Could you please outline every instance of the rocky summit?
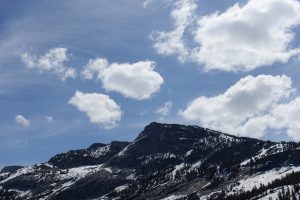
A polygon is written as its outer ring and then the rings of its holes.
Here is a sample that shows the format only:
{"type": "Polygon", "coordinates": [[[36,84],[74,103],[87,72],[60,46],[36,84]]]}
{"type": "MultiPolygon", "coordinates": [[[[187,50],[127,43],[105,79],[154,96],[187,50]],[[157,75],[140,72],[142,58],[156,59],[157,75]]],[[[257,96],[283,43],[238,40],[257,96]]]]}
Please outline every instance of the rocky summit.
{"type": "Polygon", "coordinates": [[[6,200],[21,199],[70,200],[99,199],[132,200],[156,199],[163,200],[213,200],[274,199],[290,199],[295,200],[300,199],[300,144],[295,142],[274,142],[242,137],[238,137],[196,126],[189,126],[174,124],[162,124],[154,122],[148,125],[133,142],[124,142],[114,141],[109,144],[96,143],[85,149],[68,151],[54,156],[48,162],[29,166],[10,166],[3,168],[0,174],[0,200],[6,200]]]}

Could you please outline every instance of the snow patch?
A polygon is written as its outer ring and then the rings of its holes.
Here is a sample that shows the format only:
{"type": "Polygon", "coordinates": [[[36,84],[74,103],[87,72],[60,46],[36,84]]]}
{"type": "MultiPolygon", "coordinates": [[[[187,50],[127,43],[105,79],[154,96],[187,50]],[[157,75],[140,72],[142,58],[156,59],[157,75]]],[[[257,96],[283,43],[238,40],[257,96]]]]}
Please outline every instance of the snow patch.
{"type": "Polygon", "coordinates": [[[126,183],[125,185],[119,186],[114,189],[116,192],[119,192],[124,190],[129,187],[128,186],[126,183]]]}
{"type": "Polygon", "coordinates": [[[188,171],[190,171],[194,169],[199,167],[201,165],[202,161],[197,161],[199,162],[194,163],[188,171]]]}
{"type": "Polygon", "coordinates": [[[278,144],[273,145],[266,149],[264,148],[261,149],[257,155],[240,163],[240,166],[244,166],[248,164],[249,162],[250,164],[250,160],[260,159],[268,155],[271,155],[285,151],[283,150],[285,146],[285,145],[281,143],[280,143],[278,144]]]}
{"type": "Polygon", "coordinates": [[[70,177],[78,179],[83,177],[89,174],[102,170],[104,170],[110,173],[112,173],[112,169],[110,168],[103,168],[103,164],[100,165],[86,166],[71,168],[68,170],[66,175],[62,175],[63,178],[68,178],[70,177]],[[65,176],[67,177],[64,177],[65,176]]]}
{"type": "Polygon", "coordinates": [[[130,144],[123,149],[117,154],[117,157],[122,156],[123,156],[128,149],[132,144],[130,144]]]}
{"type": "Polygon", "coordinates": [[[185,197],[185,195],[171,195],[171,196],[161,199],[162,200],[175,200],[185,197]]]}
{"type": "Polygon", "coordinates": [[[105,155],[110,151],[110,145],[106,145],[106,146],[98,148],[99,149],[96,149],[90,153],[91,156],[95,158],[99,158],[100,156],[105,155]]]}
{"type": "Polygon", "coordinates": [[[185,156],[190,156],[193,151],[194,150],[190,150],[186,152],[185,156]]]}
{"type": "MultiPolygon", "coordinates": [[[[268,171],[265,172],[261,174],[256,174],[251,176],[247,178],[245,178],[239,181],[239,185],[234,187],[233,187],[232,191],[248,191],[256,187],[258,188],[260,185],[261,184],[267,185],[269,183],[290,173],[294,171],[295,172],[300,171],[300,166],[296,167],[284,167],[279,169],[275,169],[268,171]]],[[[236,192],[230,192],[227,194],[232,194],[236,192]]]]}
{"type": "Polygon", "coordinates": [[[135,179],[135,175],[133,174],[130,175],[125,178],[129,180],[134,180],[135,179]]]}
{"type": "Polygon", "coordinates": [[[0,184],[7,182],[7,181],[17,177],[17,176],[21,176],[20,175],[29,173],[34,172],[34,170],[32,166],[27,166],[29,167],[24,167],[20,169],[19,169],[15,172],[13,173],[7,178],[1,181],[0,180],[0,184]]]}
{"type": "Polygon", "coordinates": [[[19,190],[15,189],[10,189],[7,191],[11,191],[16,192],[18,193],[17,197],[19,198],[23,198],[31,194],[31,191],[30,190],[26,191],[19,190]]]}
{"type": "Polygon", "coordinates": [[[172,178],[174,181],[175,177],[175,176],[177,172],[178,171],[183,168],[184,168],[185,164],[186,163],[182,163],[180,164],[175,166],[173,171],[172,172],[172,178]]]}

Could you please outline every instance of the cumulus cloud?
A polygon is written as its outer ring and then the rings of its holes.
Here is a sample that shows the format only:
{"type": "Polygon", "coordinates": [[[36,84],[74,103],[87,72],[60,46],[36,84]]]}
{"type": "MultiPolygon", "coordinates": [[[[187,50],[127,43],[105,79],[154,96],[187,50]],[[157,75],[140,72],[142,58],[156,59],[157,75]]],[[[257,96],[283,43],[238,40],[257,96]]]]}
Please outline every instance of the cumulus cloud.
{"type": "Polygon", "coordinates": [[[154,42],[154,47],[159,54],[168,55],[178,55],[179,60],[184,63],[189,54],[189,50],[188,50],[184,41],[183,36],[185,32],[187,27],[194,22],[196,18],[195,11],[197,6],[194,0],[180,0],[175,2],[174,7],[171,13],[171,17],[174,22],[174,29],[168,32],[158,31],[154,32],[151,36],[154,42]]]}
{"type": "Polygon", "coordinates": [[[86,113],[86,114],[89,118],[91,123],[96,123],[101,125],[105,128],[107,128],[107,129],[116,127],[118,122],[121,120],[122,114],[121,108],[120,108],[115,101],[108,96],[103,94],[97,93],[84,93],[80,91],[76,91],[75,95],[70,99],[68,103],[74,106],[80,111],[86,113]]]}
{"type": "Polygon", "coordinates": [[[107,91],[114,91],[120,93],[126,97],[140,100],[145,99],[149,99],[153,94],[159,90],[161,85],[164,81],[160,74],[154,71],[155,66],[155,62],[149,61],[141,61],[133,64],[127,63],[115,63],[109,64],[107,60],[103,58],[95,58],[97,59],[90,60],[84,68],[82,72],[83,78],[87,79],[91,79],[95,78],[101,81],[103,85],[103,88],[107,91]]]}
{"type": "Polygon", "coordinates": [[[65,63],[68,59],[67,49],[65,48],[54,48],[48,51],[43,55],[39,56],[35,55],[32,55],[28,53],[23,53],[20,55],[23,62],[26,66],[26,67],[36,69],[40,71],[41,72],[45,72],[47,71],[57,75],[60,79],[64,81],[68,78],[75,78],[76,76],[76,71],[74,68],[66,66],[65,63]]]}
{"type": "Polygon", "coordinates": [[[177,15],[174,26],[174,30],[170,32],[161,32],[161,36],[154,38],[154,46],[158,53],[165,55],[169,55],[176,54],[180,61],[188,60],[196,62],[201,64],[205,70],[247,71],[267,65],[271,65],[276,62],[280,62],[285,63],[293,56],[299,55],[300,49],[292,47],[294,36],[293,28],[299,25],[300,21],[300,2],[296,0],[249,0],[246,4],[242,5],[238,3],[227,9],[224,13],[217,12],[204,16],[195,16],[194,12],[195,6],[191,9],[186,9],[186,2],[189,0],[178,0],[172,13],[181,10],[185,14],[177,15]],[[191,48],[186,47],[183,42],[184,41],[183,32],[190,31],[194,40],[191,48]],[[188,15],[198,19],[198,23],[193,26],[187,26],[190,24],[178,25],[180,21],[185,21],[188,15]]]}
{"type": "Polygon", "coordinates": [[[15,122],[23,126],[28,127],[30,126],[30,120],[26,119],[23,115],[18,115],[16,116],[15,117],[15,122]]]}
{"type": "MultiPolygon", "coordinates": [[[[290,127],[288,123],[284,123],[284,125],[280,125],[276,120],[281,121],[280,113],[277,109],[281,110],[285,109],[288,114],[284,116],[291,114],[290,110],[283,106],[294,107],[294,103],[283,104],[295,90],[292,86],[292,80],[288,77],[284,75],[280,76],[260,75],[255,77],[249,76],[241,79],[222,94],[212,97],[208,97],[202,96],[197,98],[190,103],[185,110],[180,113],[185,119],[197,122],[204,126],[238,135],[257,137],[263,136],[268,128],[280,129],[290,127]]],[[[294,134],[290,133],[291,137],[294,134]]]]}
{"type": "Polygon", "coordinates": [[[279,105],[275,108],[274,109],[268,117],[269,117],[270,125],[266,126],[266,128],[281,129],[286,129],[288,136],[299,141],[300,139],[300,126],[299,122],[300,118],[300,97],[298,97],[293,100],[287,103],[279,105]]]}
{"type": "Polygon", "coordinates": [[[300,96],[288,102],[276,105],[271,109],[269,113],[261,116],[255,117],[247,121],[244,126],[240,128],[241,132],[248,136],[260,137],[267,133],[268,130],[276,130],[275,134],[276,133],[287,133],[288,136],[294,140],[300,140],[300,127],[299,123],[300,117],[300,96]]]}
{"type": "Polygon", "coordinates": [[[172,101],[168,101],[166,102],[165,103],[165,104],[157,109],[155,113],[161,115],[163,117],[167,116],[169,114],[173,104],[172,101]]]}

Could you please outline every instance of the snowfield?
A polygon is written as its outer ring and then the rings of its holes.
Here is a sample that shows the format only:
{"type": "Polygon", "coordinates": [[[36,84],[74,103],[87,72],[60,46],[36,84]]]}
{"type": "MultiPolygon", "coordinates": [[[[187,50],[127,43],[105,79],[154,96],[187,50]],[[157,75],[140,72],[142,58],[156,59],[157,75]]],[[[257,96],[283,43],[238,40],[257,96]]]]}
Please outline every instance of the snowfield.
{"type": "Polygon", "coordinates": [[[267,184],[292,172],[296,172],[300,171],[300,166],[296,167],[291,167],[293,166],[289,167],[284,167],[279,169],[275,169],[268,171],[267,171],[262,174],[257,174],[243,179],[238,182],[240,184],[238,185],[233,187],[232,191],[234,191],[235,192],[230,192],[227,194],[232,194],[239,191],[249,191],[255,187],[259,188],[260,184],[268,185],[267,184]]]}

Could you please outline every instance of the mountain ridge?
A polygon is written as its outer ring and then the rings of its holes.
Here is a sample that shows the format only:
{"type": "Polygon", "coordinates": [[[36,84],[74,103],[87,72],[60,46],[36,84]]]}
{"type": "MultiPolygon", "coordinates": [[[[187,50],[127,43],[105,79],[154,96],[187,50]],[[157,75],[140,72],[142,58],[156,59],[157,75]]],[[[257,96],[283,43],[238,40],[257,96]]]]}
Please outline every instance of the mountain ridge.
{"type": "MultiPolygon", "coordinates": [[[[279,195],[280,190],[275,188],[271,191],[268,185],[277,179],[284,178],[291,173],[300,171],[300,144],[295,142],[278,142],[264,141],[252,138],[239,137],[197,126],[190,126],[175,124],[164,124],[152,122],[131,142],[114,141],[109,144],[96,143],[85,149],[73,150],[53,156],[48,162],[4,172],[0,172],[0,199],[106,199],[215,199],[220,199],[226,190],[226,194],[222,199],[230,199],[234,195],[255,194],[251,191],[262,184],[267,188],[255,196],[264,194],[263,198],[272,195],[279,195]],[[266,182],[262,177],[268,177],[266,182]]],[[[298,183],[292,182],[296,188],[300,182],[300,175],[298,183]]]]}

